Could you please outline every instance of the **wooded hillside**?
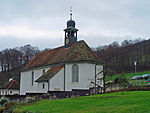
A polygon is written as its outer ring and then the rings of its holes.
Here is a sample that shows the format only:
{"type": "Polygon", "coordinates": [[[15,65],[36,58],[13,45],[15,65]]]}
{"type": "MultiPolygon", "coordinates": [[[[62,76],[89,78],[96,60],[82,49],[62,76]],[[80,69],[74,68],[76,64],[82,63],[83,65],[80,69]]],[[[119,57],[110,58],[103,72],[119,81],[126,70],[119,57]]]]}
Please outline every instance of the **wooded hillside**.
{"type": "Polygon", "coordinates": [[[136,60],[137,64],[137,71],[141,71],[150,70],[150,40],[146,40],[139,42],[135,43],[131,43],[131,41],[126,40],[123,42],[122,43],[120,47],[117,43],[118,42],[115,42],[107,46],[99,47],[95,49],[96,54],[111,68],[115,70],[117,73],[124,72],[134,72],[134,63],[136,60]]]}
{"type": "Polygon", "coordinates": [[[38,53],[40,52],[38,48],[37,47],[33,47],[30,45],[25,45],[25,46],[13,48],[14,49],[5,49],[1,51],[0,52],[0,72],[1,70],[0,75],[0,85],[7,81],[10,77],[11,77],[19,82],[20,76],[20,71],[31,59],[32,58],[38,53]]]}

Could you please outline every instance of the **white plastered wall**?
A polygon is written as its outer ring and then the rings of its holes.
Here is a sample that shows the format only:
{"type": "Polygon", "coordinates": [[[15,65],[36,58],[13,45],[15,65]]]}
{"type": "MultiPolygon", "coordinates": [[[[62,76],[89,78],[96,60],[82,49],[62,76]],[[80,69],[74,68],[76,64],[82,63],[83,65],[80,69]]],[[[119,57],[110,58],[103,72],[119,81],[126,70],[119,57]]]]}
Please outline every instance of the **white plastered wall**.
{"type": "Polygon", "coordinates": [[[64,91],[64,68],[62,68],[59,72],[54,75],[49,81],[49,91],[64,91]]]}
{"type": "MultiPolygon", "coordinates": [[[[77,83],[73,83],[72,80],[72,66],[75,64],[65,64],[65,91],[72,91],[72,89],[89,89],[90,86],[91,88],[91,82],[93,81],[94,83],[95,79],[95,65],[96,65],[96,74],[97,74],[103,70],[103,66],[101,65],[91,64],[93,63],[77,63],[79,66],[79,82],[77,83]]],[[[48,89],[48,83],[46,82],[38,83],[36,82],[35,81],[33,86],[30,84],[32,83],[31,79],[32,71],[34,71],[34,80],[38,79],[43,73],[43,68],[35,70],[23,72],[21,73],[20,88],[20,95],[25,95],[27,93],[47,93],[48,89]],[[45,84],[45,88],[43,89],[42,90],[42,85],[43,83],[45,84]]],[[[60,71],[49,80],[49,91],[64,91],[64,69],[63,67],[60,71]]],[[[103,77],[101,72],[98,76],[99,77],[103,77]]],[[[98,82],[101,83],[101,87],[103,86],[103,82],[98,82]]],[[[49,66],[49,68],[45,68],[46,72],[50,67],[49,66]]]]}
{"type": "MultiPolygon", "coordinates": [[[[89,63],[77,63],[79,66],[79,82],[77,83],[73,83],[72,80],[72,68],[73,64],[66,64],[66,91],[71,91],[73,89],[89,89],[89,88],[91,85],[91,81],[94,81],[95,79],[95,65],[96,65],[96,73],[98,73],[102,71],[103,67],[102,65],[99,65],[89,63]]],[[[102,73],[101,73],[98,75],[102,77],[102,73]]],[[[102,84],[101,85],[102,87],[102,84]]]]}
{"type": "Polygon", "coordinates": [[[36,80],[41,76],[43,75],[43,70],[45,69],[45,73],[48,69],[51,69],[49,68],[51,67],[47,68],[34,69],[29,71],[21,72],[20,85],[20,95],[25,95],[27,93],[47,93],[48,89],[48,83],[46,82],[39,83],[35,82],[33,82],[33,86],[32,83],[32,71],[34,72],[34,81],[36,80]],[[43,90],[42,84],[45,84],[45,88],[43,90]]]}

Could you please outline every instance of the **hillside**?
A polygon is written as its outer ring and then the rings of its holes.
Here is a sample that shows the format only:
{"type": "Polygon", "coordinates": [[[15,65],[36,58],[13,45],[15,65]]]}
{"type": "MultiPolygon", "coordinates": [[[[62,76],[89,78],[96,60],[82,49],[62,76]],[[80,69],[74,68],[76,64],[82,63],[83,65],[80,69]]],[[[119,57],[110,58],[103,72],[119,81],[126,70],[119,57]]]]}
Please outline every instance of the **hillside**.
{"type": "MultiPolygon", "coordinates": [[[[134,73],[122,73],[128,80],[134,76],[136,75],[140,75],[141,76],[145,74],[150,74],[150,71],[144,71],[142,72],[137,72],[136,74],[134,73]]],[[[106,80],[105,78],[106,82],[112,80],[113,80],[119,75],[121,74],[117,74],[110,76],[106,76],[106,80]]]]}
{"type": "Polygon", "coordinates": [[[128,41],[126,42],[127,44],[123,46],[120,46],[115,43],[113,43],[109,45],[101,47],[98,47],[95,51],[98,56],[105,62],[106,62],[107,65],[118,73],[125,72],[134,72],[134,62],[136,61],[137,63],[136,68],[137,66],[137,71],[143,71],[150,70],[150,40],[144,40],[144,41],[136,43],[133,44],[128,41]]]}
{"type": "Polygon", "coordinates": [[[97,95],[87,96],[75,98],[71,98],[58,100],[42,100],[35,103],[29,104],[22,106],[16,110],[16,112],[27,111],[37,112],[48,113],[52,112],[63,113],[105,113],[145,113],[150,111],[149,105],[150,107],[150,91],[131,91],[129,92],[125,92],[125,95],[121,95],[121,92],[110,93],[97,95]]]}

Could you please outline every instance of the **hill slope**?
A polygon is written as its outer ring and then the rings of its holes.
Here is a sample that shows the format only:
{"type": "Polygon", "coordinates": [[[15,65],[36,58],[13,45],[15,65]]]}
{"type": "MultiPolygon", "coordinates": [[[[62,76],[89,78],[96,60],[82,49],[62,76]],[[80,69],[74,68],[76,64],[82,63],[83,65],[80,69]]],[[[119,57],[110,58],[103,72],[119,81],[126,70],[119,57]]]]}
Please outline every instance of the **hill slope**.
{"type": "Polygon", "coordinates": [[[103,61],[107,63],[107,65],[118,73],[125,72],[133,72],[134,70],[134,63],[136,60],[137,64],[137,71],[146,71],[150,69],[150,39],[148,40],[144,40],[144,41],[133,44],[126,44],[128,45],[121,47],[123,46],[117,46],[113,44],[111,44],[107,46],[102,47],[98,47],[95,52],[103,61]]]}
{"type": "Polygon", "coordinates": [[[125,95],[121,95],[121,92],[110,93],[98,95],[86,96],[82,97],[65,99],[57,100],[43,100],[35,103],[24,105],[26,106],[22,106],[18,109],[15,111],[30,111],[37,112],[41,111],[43,113],[57,112],[58,113],[92,113],[90,112],[94,113],[98,112],[107,113],[141,113],[150,112],[150,91],[132,91],[128,92],[125,92],[125,95]]]}

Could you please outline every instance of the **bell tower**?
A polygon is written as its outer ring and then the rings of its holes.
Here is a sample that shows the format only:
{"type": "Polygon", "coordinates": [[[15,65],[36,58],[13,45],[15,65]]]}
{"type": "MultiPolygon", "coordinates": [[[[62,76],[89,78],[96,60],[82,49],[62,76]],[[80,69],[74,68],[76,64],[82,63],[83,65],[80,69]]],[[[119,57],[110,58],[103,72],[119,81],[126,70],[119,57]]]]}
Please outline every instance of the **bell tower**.
{"type": "Polygon", "coordinates": [[[70,11],[70,20],[67,21],[67,27],[68,28],[64,29],[65,33],[65,48],[69,48],[74,42],[77,42],[77,33],[78,29],[75,28],[75,22],[76,21],[72,20],[72,8],[70,11]]]}

